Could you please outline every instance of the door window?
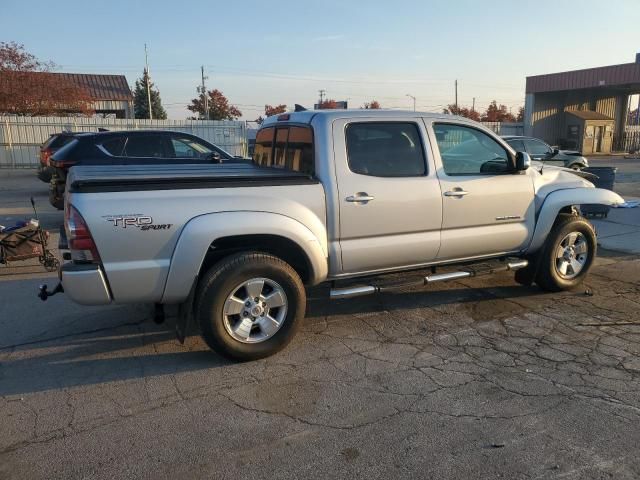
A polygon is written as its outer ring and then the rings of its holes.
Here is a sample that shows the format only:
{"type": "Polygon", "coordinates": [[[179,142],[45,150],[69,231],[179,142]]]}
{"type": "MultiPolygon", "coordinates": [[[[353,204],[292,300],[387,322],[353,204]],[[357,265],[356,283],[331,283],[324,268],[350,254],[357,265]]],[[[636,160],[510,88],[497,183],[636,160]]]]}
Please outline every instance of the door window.
{"type": "Polygon", "coordinates": [[[495,140],[487,134],[474,128],[453,124],[433,124],[437,143],[445,173],[450,176],[463,175],[477,175],[503,173],[511,171],[511,163],[507,151],[495,140]]]}
{"type": "Polygon", "coordinates": [[[176,158],[196,159],[200,160],[209,159],[213,151],[205,145],[187,137],[179,138],[181,137],[171,137],[171,144],[176,158]]]}
{"type": "Polygon", "coordinates": [[[520,152],[526,152],[524,144],[525,143],[521,140],[514,139],[512,140],[507,140],[507,142],[515,151],[520,152]]]}
{"type": "Polygon", "coordinates": [[[136,135],[128,138],[125,149],[125,156],[130,157],[160,158],[165,157],[164,145],[165,145],[163,136],[158,135],[136,135]]]}
{"type": "Polygon", "coordinates": [[[358,174],[382,177],[398,177],[421,176],[426,175],[426,165],[424,152],[417,124],[411,123],[392,122],[386,123],[380,122],[370,123],[350,123],[346,129],[346,140],[348,164],[351,171],[358,174]]]}
{"type": "Polygon", "coordinates": [[[534,155],[540,157],[550,155],[552,152],[551,148],[543,142],[535,140],[525,139],[524,142],[528,153],[533,156],[534,155]]]}
{"type": "Polygon", "coordinates": [[[112,138],[102,143],[102,148],[112,156],[121,156],[124,147],[125,141],[125,137],[115,137],[117,138],[112,138]]]}

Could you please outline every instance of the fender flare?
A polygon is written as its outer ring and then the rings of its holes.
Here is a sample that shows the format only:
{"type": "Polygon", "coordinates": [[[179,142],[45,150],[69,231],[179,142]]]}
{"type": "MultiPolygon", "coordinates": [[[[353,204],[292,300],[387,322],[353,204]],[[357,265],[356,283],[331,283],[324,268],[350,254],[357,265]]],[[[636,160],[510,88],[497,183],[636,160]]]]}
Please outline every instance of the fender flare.
{"type": "Polygon", "coordinates": [[[532,239],[527,249],[527,253],[533,253],[542,247],[556,220],[556,219],[562,208],[569,206],[585,204],[599,204],[612,206],[624,203],[624,199],[617,194],[609,190],[597,188],[580,187],[554,191],[545,198],[537,217],[536,225],[532,239]]]}
{"type": "Polygon", "coordinates": [[[232,211],[206,214],[193,218],[184,226],[172,255],[161,303],[180,303],[186,299],[196,276],[200,269],[210,245],[218,238],[240,235],[275,235],[287,238],[296,243],[305,254],[312,271],[309,283],[314,285],[325,280],[328,274],[328,258],[326,240],[318,239],[311,230],[297,220],[278,213],[249,211],[232,211]]]}

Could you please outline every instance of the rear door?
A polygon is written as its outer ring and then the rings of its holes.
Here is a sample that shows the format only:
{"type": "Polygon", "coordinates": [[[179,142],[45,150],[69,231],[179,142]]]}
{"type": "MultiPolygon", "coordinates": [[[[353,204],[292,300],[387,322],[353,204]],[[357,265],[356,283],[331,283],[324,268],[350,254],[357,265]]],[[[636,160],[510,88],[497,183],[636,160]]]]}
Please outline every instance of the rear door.
{"type": "Polygon", "coordinates": [[[443,203],[443,216],[441,246],[438,256],[439,260],[466,259],[518,251],[528,242],[535,223],[535,212],[533,182],[529,171],[514,173],[509,152],[492,135],[471,125],[434,121],[431,126],[435,146],[437,169],[443,203]]]}
{"type": "Polygon", "coordinates": [[[402,118],[380,122],[363,119],[340,119],[333,122],[335,166],[338,190],[339,234],[343,273],[356,273],[424,264],[436,258],[440,244],[440,228],[442,220],[442,198],[427,143],[425,127],[420,117],[410,119],[402,118]]]}
{"type": "Polygon", "coordinates": [[[145,164],[146,163],[168,163],[170,158],[168,139],[165,135],[150,133],[148,134],[136,134],[128,136],[124,147],[123,156],[130,160],[125,163],[145,164]]]}

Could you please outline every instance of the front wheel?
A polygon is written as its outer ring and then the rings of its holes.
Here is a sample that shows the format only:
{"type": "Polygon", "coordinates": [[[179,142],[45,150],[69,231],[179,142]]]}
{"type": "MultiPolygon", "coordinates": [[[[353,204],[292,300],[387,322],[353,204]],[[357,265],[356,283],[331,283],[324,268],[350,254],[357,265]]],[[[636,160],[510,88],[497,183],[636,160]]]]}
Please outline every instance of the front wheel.
{"type": "Polygon", "coordinates": [[[290,342],[302,323],[306,306],[306,293],[299,275],[289,264],[272,255],[248,252],[236,254],[226,258],[211,268],[205,275],[199,285],[195,311],[205,342],[215,351],[231,359],[242,361],[254,360],[272,355],[282,349],[290,342]]]}
{"type": "Polygon", "coordinates": [[[556,223],[549,235],[541,253],[540,266],[536,276],[536,282],[542,289],[555,292],[576,287],[582,283],[594,261],[597,249],[597,245],[595,233],[591,224],[583,218],[578,216],[562,216],[556,223]]]}

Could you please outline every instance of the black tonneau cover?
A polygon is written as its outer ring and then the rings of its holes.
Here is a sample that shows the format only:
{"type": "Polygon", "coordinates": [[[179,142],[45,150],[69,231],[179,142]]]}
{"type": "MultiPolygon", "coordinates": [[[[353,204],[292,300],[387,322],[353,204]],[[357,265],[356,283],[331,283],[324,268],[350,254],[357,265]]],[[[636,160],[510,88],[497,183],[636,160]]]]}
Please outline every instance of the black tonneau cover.
{"type": "Polygon", "coordinates": [[[273,167],[261,167],[248,163],[235,163],[231,164],[183,165],[141,165],[81,166],[71,167],[67,182],[70,193],[108,192],[154,190],[217,188],[313,184],[318,183],[317,179],[309,175],[273,167]]]}

